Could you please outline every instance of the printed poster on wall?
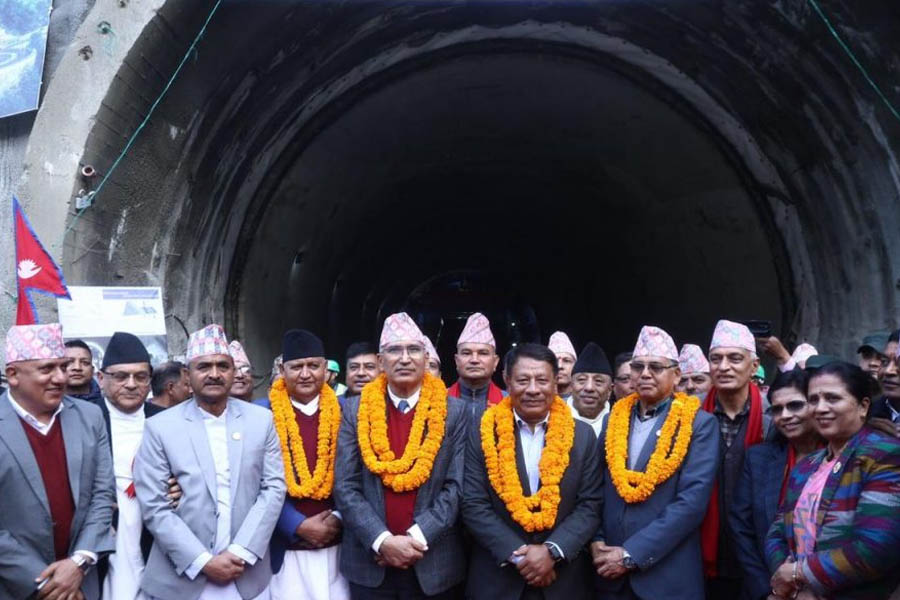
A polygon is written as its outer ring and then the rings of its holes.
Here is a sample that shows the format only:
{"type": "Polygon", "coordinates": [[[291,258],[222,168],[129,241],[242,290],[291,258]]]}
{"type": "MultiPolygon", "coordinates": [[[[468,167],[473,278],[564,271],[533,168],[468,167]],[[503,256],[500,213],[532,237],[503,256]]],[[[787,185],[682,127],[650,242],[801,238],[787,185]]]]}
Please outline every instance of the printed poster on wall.
{"type": "Polygon", "coordinates": [[[143,342],[151,356],[151,362],[155,366],[168,360],[168,353],[165,320],[161,287],[114,287],[70,286],[71,300],[58,299],[59,318],[66,340],[81,339],[91,347],[96,368],[102,363],[102,358],[109,340],[116,331],[125,331],[138,336],[143,342]]]}
{"type": "Polygon", "coordinates": [[[0,0],[0,118],[38,109],[52,0],[0,0]]]}

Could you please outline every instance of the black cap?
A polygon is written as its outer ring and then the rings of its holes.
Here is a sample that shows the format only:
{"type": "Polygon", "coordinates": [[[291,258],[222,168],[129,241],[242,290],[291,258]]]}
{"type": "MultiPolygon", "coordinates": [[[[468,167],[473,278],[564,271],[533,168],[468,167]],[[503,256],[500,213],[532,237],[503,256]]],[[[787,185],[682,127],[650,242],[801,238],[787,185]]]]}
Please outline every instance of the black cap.
{"type": "Polygon", "coordinates": [[[287,362],[293,360],[314,357],[325,357],[324,345],[321,339],[314,334],[306,330],[300,329],[292,329],[285,333],[283,339],[283,362],[287,362]]]}
{"type": "Polygon", "coordinates": [[[878,332],[869,334],[864,337],[860,346],[857,350],[857,353],[860,353],[867,349],[873,350],[879,353],[883,352],[888,342],[890,332],[883,331],[885,332],[878,332]]]}
{"type": "Polygon", "coordinates": [[[597,344],[593,342],[589,342],[579,354],[572,371],[573,375],[579,373],[599,373],[613,376],[613,371],[604,350],[597,344]]]}
{"type": "Polygon", "coordinates": [[[104,353],[101,370],[104,370],[111,366],[122,364],[140,363],[145,362],[149,364],[151,362],[149,353],[144,345],[137,336],[126,332],[115,332],[109,342],[104,353]]]}

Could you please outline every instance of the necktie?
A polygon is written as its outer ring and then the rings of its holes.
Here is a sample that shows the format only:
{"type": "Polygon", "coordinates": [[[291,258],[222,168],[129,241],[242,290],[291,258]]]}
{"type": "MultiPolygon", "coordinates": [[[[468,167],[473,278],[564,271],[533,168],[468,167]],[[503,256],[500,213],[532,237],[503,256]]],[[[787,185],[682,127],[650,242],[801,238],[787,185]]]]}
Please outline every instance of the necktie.
{"type": "Polygon", "coordinates": [[[400,414],[405,414],[409,409],[410,408],[409,403],[405,400],[401,400],[398,404],[398,410],[402,413],[400,414]]]}

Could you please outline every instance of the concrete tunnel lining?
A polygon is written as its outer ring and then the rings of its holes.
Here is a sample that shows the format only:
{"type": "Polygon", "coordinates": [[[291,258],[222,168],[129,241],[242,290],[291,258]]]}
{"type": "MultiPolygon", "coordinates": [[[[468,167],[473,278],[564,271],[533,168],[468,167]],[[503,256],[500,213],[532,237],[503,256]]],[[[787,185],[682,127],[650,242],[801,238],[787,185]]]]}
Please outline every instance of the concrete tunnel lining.
{"type": "MultiPolygon", "coordinates": [[[[770,269],[778,280],[783,330],[830,333],[843,340],[865,324],[843,312],[838,319],[821,320],[819,312],[852,307],[856,301],[841,283],[827,298],[816,291],[841,278],[857,283],[867,272],[884,273],[886,251],[878,231],[865,234],[876,259],[839,256],[832,268],[819,273],[812,269],[822,239],[840,237],[842,228],[855,228],[861,215],[851,214],[848,223],[834,223],[817,215],[801,228],[798,216],[809,217],[807,199],[828,189],[830,179],[845,177],[845,171],[817,172],[794,169],[802,143],[774,148],[770,130],[761,129],[731,88],[711,79],[709,73],[686,75],[684,56],[697,39],[686,39],[687,48],[669,48],[661,55],[647,49],[660,42],[633,25],[641,19],[664,26],[672,14],[663,16],[645,8],[630,14],[609,12],[588,26],[578,26],[578,10],[546,7],[525,11],[531,19],[498,8],[479,26],[471,8],[433,8],[457,19],[448,24],[423,9],[392,5],[382,16],[374,8],[353,21],[339,19],[337,15],[364,12],[348,7],[329,9],[301,2],[272,30],[271,45],[249,49],[234,35],[237,24],[257,33],[280,19],[269,14],[265,22],[252,20],[233,5],[222,15],[221,28],[207,33],[208,48],[226,49],[225,53],[200,52],[190,84],[179,81],[148,133],[134,149],[134,159],[115,177],[119,195],[104,200],[67,240],[66,257],[71,281],[164,284],[169,308],[190,326],[222,318],[237,336],[270,338],[270,333],[253,334],[245,290],[256,284],[240,275],[246,253],[235,241],[250,239],[277,195],[272,180],[287,172],[303,148],[320,133],[312,131],[319,115],[343,101],[356,102],[377,72],[401,64],[427,63],[436,50],[457,48],[481,40],[536,40],[592,53],[599,62],[623,64],[652,93],[696,114],[695,124],[705,131],[733,169],[776,256],[770,269]],[[307,26],[321,12],[315,35],[294,35],[298,42],[283,44],[288,27],[307,26]],[[334,40],[323,53],[309,52],[309,38],[334,40]],[[404,12],[418,23],[400,25],[397,15],[404,12]],[[297,76],[287,80],[282,73],[292,68],[297,76]]],[[[845,180],[829,201],[839,214],[865,186],[886,188],[887,178],[845,180]]],[[[890,287],[873,277],[866,280],[878,305],[873,318],[889,313],[895,299],[890,287]]],[[[758,72],[759,78],[743,77],[745,94],[751,82],[773,97],[779,93],[775,75],[758,72]]],[[[161,51],[158,40],[139,38],[130,51],[148,58],[161,51]]],[[[849,111],[844,101],[837,106],[810,105],[809,120],[821,121],[828,111],[849,111]]],[[[319,307],[304,318],[327,322],[330,331],[336,318],[319,307]]],[[[160,12],[172,16],[180,3],[167,2],[160,12]]],[[[269,339],[256,353],[268,358],[272,343],[269,339]]],[[[28,186],[38,185],[43,174],[33,171],[28,186]]],[[[114,106],[128,98],[121,93],[107,99],[114,106]]],[[[334,295],[334,280],[319,282],[334,295]]],[[[870,156],[881,150],[865,140],[870,156]]],[[[718,69],[733,58],[723,53],[718,69]]],[[[295,252],[297,244],[287,244],[284,252],[295,252]]],[[[835,156],[849,150],[834,146],[835,156]]]]}

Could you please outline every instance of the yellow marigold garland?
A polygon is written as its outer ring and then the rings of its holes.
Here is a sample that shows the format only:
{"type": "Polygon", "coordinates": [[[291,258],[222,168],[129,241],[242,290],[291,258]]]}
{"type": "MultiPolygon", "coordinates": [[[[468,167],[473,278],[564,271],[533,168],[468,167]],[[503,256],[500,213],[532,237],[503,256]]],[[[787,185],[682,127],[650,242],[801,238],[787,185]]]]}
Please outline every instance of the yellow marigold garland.
{"type": "Polygon", "coordinates": [[[650,497],[658,485],[664,482],[676,472],[687,454],[692,434],[694,416],[700,408],[700,402],[696,397],[676,392],[657,441],[655,448],[644,472],[627,469],[628,447],[632,410],[639,397],[635,393],[619,400],[614,404],[609,417],[605,446],[608,466],[613,484],[621,497],[628,503],[642,502],[650,497]]]}
{"type": "Polygon", "coordinates": [[[481,419],[480,430],[487,474],[491,486],[504,503],[512,518],[528,532],[541,531],[552,528],[556,520],[560,499],[560,482],[569,463],[570,453],[574,441],[575,423],[571,412],[564,400],[557,396],[551,404],[547,429],[545,433],[545,446],[542,451],[539,468],[541,486],[536,493],[526,497],[519,477],[515,452],[515,429],[512,403],[509,397],[487,409],[481,419]]]}
{"type": "Polygon", "coordinates": [[[363,388],[358,411],[358,440],[363,463],[373,473],[380,476],[384,485],[396,492],[416,490],[429,479],[437,453],[440,449],[444,435],[447,412],[447,389],[441,380],[426,373],[417,403],[408,441],[402,456],[397,458],[391,449],[387,433],[387,379],[383,373],[363,388]]]}
{"type": "Polygon", "coordinates": [[[323,500],[331,497],[334,480],[334,467],[339,426],[341,421],[341,409],[335,393],[327,384],[322,387],[319,398],[319,419],[316,466],[311,474],[309,470],[301,436],[284,378],[280,377],[273,384],[269,394],[270,406],[272,410],[275,428],[280,440],[288,494],[292,497],[300,499],[304,498],[323,500]]]}

